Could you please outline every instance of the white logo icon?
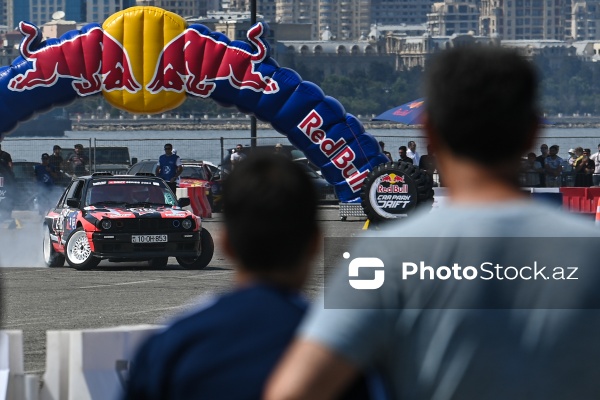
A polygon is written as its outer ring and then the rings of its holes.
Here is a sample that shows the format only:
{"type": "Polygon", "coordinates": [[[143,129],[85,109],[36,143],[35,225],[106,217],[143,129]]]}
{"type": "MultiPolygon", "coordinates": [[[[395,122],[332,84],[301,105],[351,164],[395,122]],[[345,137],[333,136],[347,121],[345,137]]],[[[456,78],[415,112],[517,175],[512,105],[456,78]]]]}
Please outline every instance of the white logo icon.
{"type": "MultiPolygon", "coordinates": [[[[374,275],[373,279],[349,279],[349,283],[354,289],[365,290],[371,290],[378,289],[383,285],[385,278],[384,268],[384,264],[381,259],[372,257],[365,257],[363,258],[356,258],[351,261],[348,268],[349,277],[358,277],[360,268],[378,268],[374,270],[374,275]]],[[[350,258],[350,254],[346,252],[342,255],[346,259],[350,258]]]]}

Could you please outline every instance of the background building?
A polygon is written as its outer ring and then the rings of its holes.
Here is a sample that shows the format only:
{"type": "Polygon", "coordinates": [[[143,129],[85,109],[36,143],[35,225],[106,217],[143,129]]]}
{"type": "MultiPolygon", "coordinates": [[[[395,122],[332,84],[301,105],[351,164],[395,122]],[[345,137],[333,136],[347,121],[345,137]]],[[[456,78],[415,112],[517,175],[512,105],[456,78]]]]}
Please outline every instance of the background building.
{"type": "Polygon", "coordinates": [[[64,12],[64,19],[79,22],[101,22],[114,13],[121,10],[136,5],[135,0],[1,0],[0,15],[4,19],[0,22],[5,22],[10,29],[16,28],[19,22],[25,20],[40,26],[49,21],[53,20],[53,16],[57,12],[64,12]]]}
{"type": "Polygon", "coordinates": [[[563,40],[565,36],[565,0],[481,0],[480,35],[487,35],[497,34],[507,40],[563,40]]]}
{"type": "Polygon", "coordinates": [[[447,2],[434,3],[431,8],[432,12],[428,14],[427,26],[428,24],[428,31],[431,35],[442,36],[449,36],[455,34],[465,34],[471,32],[479,32],[479,10],[475,1],[445,1],[447,2]]]}
{"type": "MultiPolygon", "coordinates": [[[[183,17],[196,17],[200,15],[206,15],[207,10],[207,0],[136,0],[138,1],[132,0],[134,4],[132,5],[147,6],[152,6],[159,7],[177,14],[183,17]]],[[[103,2],[107,0],[97,0],[103,2]]]]}

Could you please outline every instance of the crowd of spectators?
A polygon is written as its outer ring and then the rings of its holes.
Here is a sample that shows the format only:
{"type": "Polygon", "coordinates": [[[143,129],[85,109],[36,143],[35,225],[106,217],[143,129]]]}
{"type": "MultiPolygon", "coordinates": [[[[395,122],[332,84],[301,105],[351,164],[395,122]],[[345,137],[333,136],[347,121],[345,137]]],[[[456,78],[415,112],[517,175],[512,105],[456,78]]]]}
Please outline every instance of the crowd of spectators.
{"type": "Polygon", "coordinates": [[[568,186],[583,187],[600,186],[600,145],[599,143],[597,153],[591,154],[591,149],[579,147],[568,149],[569,158],[564,159],[558,155],[560,149],[558,145],[549,146],[545,143],[540,146],[540,155],[537,155],[533,152],[527,154],[527,157],[522,160],[520,176],[520,185],[524,187],[559,187],[568,186]]]}

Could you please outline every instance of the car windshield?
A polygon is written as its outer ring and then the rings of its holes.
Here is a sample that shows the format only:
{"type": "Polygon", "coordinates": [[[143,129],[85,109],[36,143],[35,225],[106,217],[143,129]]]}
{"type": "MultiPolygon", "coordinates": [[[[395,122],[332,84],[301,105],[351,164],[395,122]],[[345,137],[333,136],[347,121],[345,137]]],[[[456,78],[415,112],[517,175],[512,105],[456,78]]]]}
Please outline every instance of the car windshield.
{"type": "Polygon", "coordinates": [[[168,188],[157,181],[153,181],[103,180],[93,182],[91,187],[87,190],[85,206],[113,205],[122,205],[124,206],[141,204],[146,205],[164,205],[173,206],[177,204],[176,200],[168,188]]]}
{"type": "Polygon", "coordinates": [[[182,171],[181,178],[195,179],[204,180],[208,180],[206,176],[205,172],[203,168],[198,166],[184,166],[182,171]]]}

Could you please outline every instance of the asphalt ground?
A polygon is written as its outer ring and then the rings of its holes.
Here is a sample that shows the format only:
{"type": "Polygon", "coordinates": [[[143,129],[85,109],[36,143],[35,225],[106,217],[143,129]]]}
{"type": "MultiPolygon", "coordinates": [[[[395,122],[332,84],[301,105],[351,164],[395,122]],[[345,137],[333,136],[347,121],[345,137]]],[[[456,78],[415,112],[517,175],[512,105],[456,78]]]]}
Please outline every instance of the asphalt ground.
{"type": "MultiPolygon", "coordinates": [[[[219,213],[204,221],[204,227],[215,237],[215,254],[208,268],[198,271],[183,270],[172,257],[167,267],[161,270],[150,270],[140,263],[112,263],[104,261],[95,269],[87,271],[78,271],[69,267],[51,269],[44,266],[42,255],[41,217],[34,213],[23,212],[15,215],[19,223],[16,229],[9,229],[6,222],[0,225],[0,282],[2,286],[1,306],[2,310],[1,329],[22,330],[24,337],[24,363],[26,373],[42,375],[45,368],[46,346],[46,330],[88,329],[141,324],[163,324],[177,314],[193,308],[202,298],[229,290],[232,286],[233,268],[232,262],[223,255],[217,239],[223,227],[219,213]]],[[[320,208],[319,218],[324,237],[343,237],[352,238],[360,233],[365,222],[363,218],[351,217],[341,222],[337,206],[324,206],[320,208]]],[[[316,258],[313,273],[305,288],[306,295],[313,299],[323,287],[323,256],[316,258]]]]}

